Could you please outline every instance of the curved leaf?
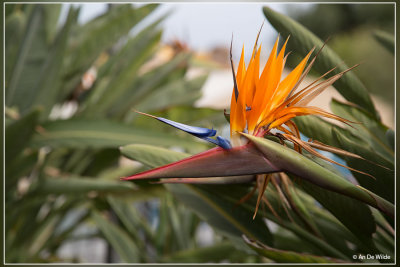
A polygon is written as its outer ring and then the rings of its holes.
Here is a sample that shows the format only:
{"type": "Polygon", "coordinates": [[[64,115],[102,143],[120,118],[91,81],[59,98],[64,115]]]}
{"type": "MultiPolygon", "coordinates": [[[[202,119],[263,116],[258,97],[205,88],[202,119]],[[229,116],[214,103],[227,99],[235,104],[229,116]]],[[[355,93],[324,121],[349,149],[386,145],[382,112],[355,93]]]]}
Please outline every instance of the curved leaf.
{"type": "Polygon", "coordinates": [[[5,130],[5,160],[6,166],[10,166],[9,164],[13,161],[24,148],[28,145],[31,138],[34,133],[35,128],[38,122],[40,111],[39,109],[35,109],[25,116],[18,120],[8,125],[5,130]]]}
{"type": "Polygon", "coordinates": [[[122,183],[118,181],[107,181],[98,179],[78,177],[58,178],[51,177],[53,178],[46,178],[40,181],[35,191],[36,192],[42,194],[81,194],[88,193],[92,191],[104,193],[121,192],[133,191],[136,189],[132,184],[122,183]]]}
{"type": "MultiPolygon", "coordinates": [[[[56,37],[54,42],[49,50],[41,70],[40,76],[37,77],[37,83],[31,89],[36,93],[32,105],[38,105],[43,106],[44,109],[41,117],[47,117],[57,100],[58,93],[62,83],[61,80],[61,75],[63,63],[65,59],[65,52],[72,25],[76,22],[78,15],[78,10],[71,7],[68,14],[66,22],[60,30],[56,37]]],[[[47,9],[47,12],[51,12],[52,9],[47,9]]]]}
{"type": "Polygon", "coordinates": [[[242,253],[239,251],[230,243],[225,241],[225,242],[215,244],[210,246],[191,249],[182,250],[175,253],[162,259],[161,262],[172,263],[199,263],[220,262],[225,260],[234,254],[242,253]]]}
{"type": "Polygon", "coordinates": [[[139,256],[141,252],[139,250],[137,246],[129,237],[125,231],[118,226],[112,223],[105,218],[97,211],[93,211],[92,217],[96,224],[107,240],[112,246],[118,254],[122,259],[123,261],[132,263],[133,262],[138,262],[139,256]]]}
{"type": "MultiPolygon", "coordinates": [[[[291,36],[291,39],[296,47],[304,56],[315,46],[317,51],[323,46],[323,42],[311,32],[303,26],[292,19],[275,11],[265,6],[263,10],[265,16],[276,30],[281,34],[285,36],[291,36]]],[[[365,87],[357,77],[353,73],[349,72],[340,79],[335,82],[335,87],[344,98],[360,106],[375,116],[378,117],[378,116],[372,101],[365,87]]],[[[324,47],[314,65],[314,67],[321,75],[332,68],[337,67],[333,72],[334,75],[349,68],[346,65],[342,64],[342,60],[328,47],[324,47]]]]}
{"type": "Polygon", "coordinates": [[[168,150],[168,149],[155,146],[151,145],[139,144],[131,144],[133,145],[128,145],[120,148],[121,154],[130,159],[137,160],[146,165],[150,167],[157,167],[163,165],[167,163],[171,163],[185,158],[191,155],[186,153],[176,151],[168,150]]]}
{"type": "Polygon", "coordinates": [[[125,145],[135,143],[153,144],[163,146],[177,146],[194,151],[204,149],[206,145],[190,140],[189,138],[181,137],[165,133],[154,132],[136,128],[125,124],[106,120],[84,119],[71,119],[67,120],[50,121],[42,125],[42,130],[34,136],[31,145],[34,147],[48,146],[57,147],[72,147],[81,148],[85,147],[106,148],[114,148],[125,145]]]}
{"type": "Polygon", "coordinates": [[[6,105],[10,107],[17,105],[21,114],[27,111],[33,102],[35,96],[35,92],[31,86],[36,84],[37,78],[40,74],[42,65],[46,57],[48,47],[46,43],[46,36],[44,12],[44,5],[35,5],[28,20],[24,35],[12,73],[7,87],[6,88],[6,105]]]}
{"type": "Polygon", "coordinates": [[[208,77],[204,75],[191,80],[179,80],[172,82],[161,88],[152,94],[145,98],[139,103],[135,107],[136,109],[141,111],[146,112],[154,110],[162,110],[168,108],[172,106],[183,105],[188,105],[192,103],[196,100],[201,96],[201,90],[200,90],[207,78],[208,77]]]}
{"type": "Polygon", "coordinates": [[[354,236],[362,242],[364,246],[372,248],[369,250],[372,252],[374,248],[372,241],[372,234],[376,232],[376,227],[374,219],[370,210],[367,206],[356,200],[351,199],[335,192],[329,191],[306,181],[299,181],[298,184],[304,191],[315,198],[319,203],[336,217],[343,225],[347,227],[354,236]]]}
{"type": "MultiPolygon", "coordinates": [[[[186,185],[178,184],[168,185],[165,187],[186,205],[193,209],[198,215],[225,235],[231,238],[240,244],[240,236],[244,234],[262,241],[268,244],[272,245],[273,241],[273,237],[261,217],[257,217],[252,221],[253,212],[246,209],[242,206],[238,206],[236,202],[227,200],[214,192],[208,191],[206,186],[186,185]]],[[[221,185],[221,190],[229,190],[225,185],[221,185]]],[[[218,191],[216,185],[212,185],[213,189],[218,191]]]]}
{"type": "Polygon", "coordinates": [[[394,39],[393,35],[383,31],[375,31],[373,34],[376,40],[383,46],[391,53],[394,54],[394,39]]]}
{"type": "Polygon", "coordinates": [[[75,37],[71,42],[70,51],[71,57],[68,62],[68,73],[81,72],[87,70],[100,53],[110,47],[123,36],[127,34],[132,28],[136,24],[153,11],[158,5],[146,5],[136,9],[131,4],[125,4],[123,5],[117,5],[108,12],[96,18],[77,29],[75,37]]]}
{"type": "Polygon", "coordinates": [[[261,255],[276,262],[281,263],[320,263],[318,264],[325,263],[343,263],[344,261],[337,259],[325,257],[318,256],[304,253],[300,253],[291,251],[286,251],[273,248],[265,245],[259,242],[252,240],[245,236],[243,238],[248,246],[261,255]]]}
{"type": "Polygon", "coordinates": [[[350,157],[343,157],[346,161],[347,165],[355,169],[368,173],[375,177],[375,179],[371,179],[371,178],[356,172],[352,172],[353,176],[356,178],[360,185],[392,202],[394,201],[395,185],[394,180],[394,165],[390,162],[381,156],[368,144],[364,145],[363,144],[350,139],[340,134],[334,129],[331,134],[340,147],[346,147],[347,151],[354,153],[363,157],[369,161],[357,159],[350,157]],[[374,164],[376,164],[382,165],[380,166],[374,164]]]}
{"type": "Polygon", "coordinates": [[[85,104],[87,106],[84,113],[98,116],[101,114],[107,114],[114,115],[122,110],[126,110],[129,105],[128,101],[135,94],[138,89],[137,81],[139,74],[139,70],[144,63],[153,55],[161,37],[161,31],[156,27],[161,21],[157,21],[140,32],[134,37],[130,38],[123,49],[111,61],[106,63],[99,71],[99,80],[103,79],[106,84],[100,84],[94,88],[85,104]]]}
{"type": "Polygon", "coordinates": [[[21,45],[22,40],[27,18],[25,13],[20,11],[15,11],[7,17],[5,21],[5,53],[6,57],[5,64],[5,86],[7,89],[13,69],[15,65],[18,53],[18,50],[21,45]]]}
{"type": "Polygon", "coordinates": [[[369,144],[373,148],[375,152],[379,154],[389,161],[393,162],[394,158],[394,152],[391,147],[386,137],[386,132],[388,128],[367,113],[361,109],[338,101],[333,99],[331,103],[331,107],[334,113],[338,115],[351,121],[359,122],[358,124],[354,124],[348,128],[352,133],[369,144]]]}

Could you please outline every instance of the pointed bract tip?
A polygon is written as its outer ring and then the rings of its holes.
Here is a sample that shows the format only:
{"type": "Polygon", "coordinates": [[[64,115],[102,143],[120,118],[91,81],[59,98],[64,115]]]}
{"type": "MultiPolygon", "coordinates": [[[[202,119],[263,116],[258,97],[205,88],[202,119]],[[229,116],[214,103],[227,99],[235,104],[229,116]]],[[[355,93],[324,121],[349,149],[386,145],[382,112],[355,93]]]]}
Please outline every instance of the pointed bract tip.
{"type": "Polygon", "coordinates": [[[136,113],[150,117],[157,119],[157,117],[153,115],[138,111],[139,110],[133,109],[131,110],[134,111],[136,113]]]}

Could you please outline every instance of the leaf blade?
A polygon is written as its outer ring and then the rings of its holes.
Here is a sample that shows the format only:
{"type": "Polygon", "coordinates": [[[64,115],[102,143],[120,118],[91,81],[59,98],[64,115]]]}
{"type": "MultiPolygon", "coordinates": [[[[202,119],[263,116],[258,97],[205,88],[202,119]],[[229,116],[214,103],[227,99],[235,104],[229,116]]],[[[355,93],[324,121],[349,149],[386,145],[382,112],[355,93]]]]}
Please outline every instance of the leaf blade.
{"type": "MultiPolygon", "coordinates": [[[[290,18],[272,10],[267,7],[263,7],[263,13],[277,31],[286,36],[291,35],[291,40],[293,40],[295,45],[304,56],[314,47],[315,47],[317,51],[323,46],[323,42],[316,36],[306,28],[290,18]]],[[[359,105],[376,117],[378,116],[372,101],[365,87],[361,82],[354,74],[350,72],[345,75],[335,83],[335,87],[346,99],[359,105]]],[[[337,67],[333,74],[336,74],[349,68],[346,65],[342,64],[342,60],[328,47],[326,47],[320,52],[319,59],[315,62],[314,67],[321,75],[332,68],[337,67]]]]}

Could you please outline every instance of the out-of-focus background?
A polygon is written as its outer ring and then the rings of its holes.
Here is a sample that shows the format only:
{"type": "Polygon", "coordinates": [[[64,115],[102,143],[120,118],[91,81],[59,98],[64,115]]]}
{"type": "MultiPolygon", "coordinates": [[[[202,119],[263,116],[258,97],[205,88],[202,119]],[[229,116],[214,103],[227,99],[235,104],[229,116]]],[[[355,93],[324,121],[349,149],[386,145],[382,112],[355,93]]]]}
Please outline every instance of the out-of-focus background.
{"type": "MultiPolygon", "coordinates": [[[[220,233],[176,200],[160,185],[117,183],[115,179],[149,167],[121,158],[118,148],[136,140],[148,144],[163,145],[192,153],[204,150],[207,146],[148,119],[138,116],[131,111],[133,107],[142,111],[169,117],[185,123],[221,129],[226,136],[228,130],[222,110],[229,107],[232,85],[232,76],[229,63],[229,46],[233,35],[233,60],[238,63],[241,49],[243,45],[248,60],[258,32],[264,22],[259,42],[263,44],[262,63],[265,61],[278,34],[265,19],[261,3],[189,3],[161,4],[153,10],[142,4],[133,4],[135,12],[126,7],[101,3],[55,5],[42,10],[31,4],[6,4],[6,126],[12,126],[6,136],[14,153],[6,154],[6,262],[72,262],[95,263],[124,262],[219,262],[262,263],[266,260],[244,248],[233,245],[220,233]],[[60,62],[54,59],[64,53],[68,55],[60,62]],[[29,132],[21,132],[22,127],[31,127],[29,132]],[[43,105],[42,109],[36,110],[35,105],[43,105]]],[[[394,9],[392,4],[309,4],[267,4],[270,8],[294,18],[324,40],[329,38],[328,45],[350,66],[362,62],[354,71],[370,92],[384,123],[391,128],[394,124],[394,57],[379,44],[371,33],[378,29],[394,34],[394,9]]],[[[344,99],[331,87],[312,103],[328,110],[331,98],[344,99]]],[[[293,51],[287,62],[286,74],[300,59],[289,39],[288,51],[293,51]]]]}
{"type": "MultiPolygon", "coordinates": [[[[228,108],[230,103],[231,85],[231,75],[228,63],[228,54],[231,37],[233,37],[234,49],[233,59],[238,62],[242,45],[244,45],[247,61],[250,55],[259,29],[265,20],[262,10],[264,3],[216,3],[212,4],[192,3],[182,4],[178,3],[162,5],[151,15],[138,25],[132,32],[137,31],[153,19],[164,14],[170,14],[161,25],[163,32],[161,40],[163,44],[168,45],[178,40],[197,53],[199,57],[207,57],[222,67],[217,69],[212,72],[203,88],[203,98],[198,101],[197,105],[221,108],[228,108]],[[244,14],[253,14],[248,17],[244,14]]],[[[345,4],[341,5],[304,3],[290,4],[273,3],[268,6],[297,20],[328,43],[342,58],[346,58],[345,64],[351,66],[360,63],[362,65],[353,71],[370,87],[366,88],[371,92],[385,123],[393,128],[394,122],[394,61],[390,54],[379,45],[371,34],[371,29],[375,28],[394,33],[393,21],[394,17],[393,6],[389,4],[379,6],[370,4],[358,5],[345,4]]],[[[84,23],[106,11],[108,7],[106,3],[83,4],[79,22],[84,23]]],[[[262,31],[260,39],[263,45],[265,62],[273,43],[277,37],[277,33],[267,22],[262,31]]],[[[332,97],[342,100],[344,99],[331,88],[317,100],[319,106],[329,109],[329,102],[332,97]]],[[[61,12],[60,21],[64,20],[70,4],[64,4],[61,12]]],[[[289,58],[289,66],[293,66],[299,59],[294,56],[289,58]]],[[[288,52],[297,50],[289,44],[288,52]]],[[[134,4],[139,7],[144,4],[134,4]]]]}

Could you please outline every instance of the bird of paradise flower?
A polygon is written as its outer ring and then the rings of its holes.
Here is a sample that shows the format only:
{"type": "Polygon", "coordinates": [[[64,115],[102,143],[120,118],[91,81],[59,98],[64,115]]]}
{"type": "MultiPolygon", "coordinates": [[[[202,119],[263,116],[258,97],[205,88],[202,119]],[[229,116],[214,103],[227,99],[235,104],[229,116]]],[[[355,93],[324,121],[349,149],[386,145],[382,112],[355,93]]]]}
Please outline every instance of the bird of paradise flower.
{"type": "MultiPolygon", "coordinates": [[[[259,189],[258,199],[254,215],[255,217],[260,202],[273,173],[284,171],[282,167],[265,158],[250,140],[251,136],[258,137],[274,136],[279,138],[282,145],[287,141],[291,142],[297,152],[301,153],[303,149],[315,156],[360,173],[367,174],[336,162],[318,152],[317,149],[362,159],[360,156],[335,147],[330,146],[314,140],[304,141],[300,138],[300,131],[292,119],[299,116],[316,115],[336,120],[351,126],[349,121],[319,108],[307,105],[347,72],[357,65],[330,77],[325,77],[336,68],[330,70],[320,77],[306,86],[300,89],[301,84],[311,69],[320,51],[311,59],[310,63],[306,66],[314,49],[310,51],[294,69],[283,79],[281,78],[288,54],[284,55],[289,36],[278,53],[279,35],[260,76],[260,62],[261,48],[258,44],[260,29],[247,68],[244,59],[244,48],[243,46],[236,74],[232,57],[232,40],[230,51],[230,59],[233,76],[233,90],[231,100],[229,119],[230,123],[230,141],[216,134],[216,130],[186,125],[163,118],[136,111],[141,114],[149,116],[218,146],[218,147],[179,161],[157,168],[120,179],[127,180],[169,178],[167,183],[224,183],[228,179],[234,182],[248,182],[250,177],[256,175],[257,181],[255,189],[259,189]],[[206,178],[204,177],[221,177],[225,178],[206,178]]],[[[286,176],[280,175],[285,184],[289,183],[286,176]]],[[[246,195],[241,201],[246,200],[250,195],[246,195]]]]}

